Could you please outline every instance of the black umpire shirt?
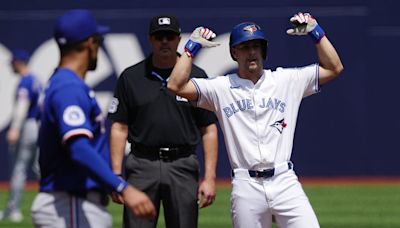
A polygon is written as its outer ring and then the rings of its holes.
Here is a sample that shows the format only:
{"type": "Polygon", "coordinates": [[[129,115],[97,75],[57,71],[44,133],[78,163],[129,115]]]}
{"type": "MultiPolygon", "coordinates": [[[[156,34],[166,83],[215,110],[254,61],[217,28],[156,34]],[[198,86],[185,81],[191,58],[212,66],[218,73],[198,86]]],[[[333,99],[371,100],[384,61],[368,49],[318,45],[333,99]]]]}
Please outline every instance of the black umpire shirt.
{"type": "MultiPolygon", "coordinates": [[[[187,99],[173,95],[165,86],[173,69],[161,69],[155,68],[152,64],[152,55],[151,55],[141,62],[124,70],[118,80],[114,93],[114,97],[110,106],[108,117],[114,121],[122,122],[128,125],[128,141],[133,145],[138,144],[151,147],[166,147],[195,146],[200,142],[201,136],[199,127],[204,127],[216,122],[216,116],[212,112],[199,108],[194,107],[187,99]]],[[[193,65],[190,77],[207,78],[206,72],[198,67],[193,65]]]]}

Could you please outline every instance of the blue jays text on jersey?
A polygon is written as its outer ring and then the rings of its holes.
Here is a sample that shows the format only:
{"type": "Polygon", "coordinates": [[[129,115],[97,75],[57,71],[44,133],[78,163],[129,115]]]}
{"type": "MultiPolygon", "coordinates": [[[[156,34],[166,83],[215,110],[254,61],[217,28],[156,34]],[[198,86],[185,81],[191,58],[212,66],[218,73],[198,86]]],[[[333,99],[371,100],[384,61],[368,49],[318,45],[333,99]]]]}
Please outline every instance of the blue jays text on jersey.
{"type": "MultiPolygon", "coordinates": [[[[255,107],[254,106],[252,99],[242,99],[229,104],[229,106],[224,107],[223,110],[226,115],[228,118],[237,113],[241,111],[251,110],[255,107]]],[[[273,110],[277,110],[282,113],[284,113],[286,105],[286,103],[276,98],[261,98],[261,101],[259,105],[257,105],[261,108],[264,108],[273,110]]]]}

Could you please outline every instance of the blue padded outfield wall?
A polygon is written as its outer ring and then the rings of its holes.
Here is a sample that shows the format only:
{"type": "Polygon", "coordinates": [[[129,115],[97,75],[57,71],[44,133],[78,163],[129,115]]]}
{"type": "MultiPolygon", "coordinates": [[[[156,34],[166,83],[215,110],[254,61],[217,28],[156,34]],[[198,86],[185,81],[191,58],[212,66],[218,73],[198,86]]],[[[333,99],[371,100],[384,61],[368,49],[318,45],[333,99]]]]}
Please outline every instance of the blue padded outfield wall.
{"type": "MultiPolygon", "coordinates": [[[[14,89],[17,81],[9,66],[10,54],[9,49],[21,47],[27,49],[33,54],[29,68],[45,82],[58,63],[58,51],[52,38],[52,30],[55,19],[67,9],[78,8],[90,8],[100,23],[111,27],[112,32],[106,36],[104,47],[100,53],[98,69],[87,76],[87,83],[94,88],[101,105],[105,110],[111,97],[117,77],[124,68],[140,61],[150,51],[147,39],[149,18],[157,14],[166,13],[175,15],[180,19],[183,32],[181,46],[195,27],[202,25],[212,28],[219,36],[216,40],[222,43],[220,47],[210,50],[203,50],[196,59],[196,63],[205,69],[210,76],[222,75],[235,69],[235,63],[230,58],[228,47],[229,32],[234,25],[243,21],[254,21],[263,27],[269,40],[268,59],[266,63],[267,68],[302,66],[318,61],[312,41],[307,37],[290,37],[284,33],[289,26],[288,20],[297,11],[309,11],[316,17],[327,33],[341,57],[346,70],[340,78],[322,88],[321,93],[310,97],[303,101],[298,119],[292,159],[295,164],[295,169],[300,176],[400,176],[400,94],[400,56],[400,21],[398,17],[399,1],[316,0],[294,1],[281,0],[277,1],[232,1],[204,0],[200,1],[154,0],[150,1],[104,0],[77,0],[63,1],[43,0],[3,1],[0,6],[0,180],[5,180],[9,177],[8,156],[5,134],[9,123],[13,104],[14,89]]],[[[228,177],[230,169],[223,140],[221,136],[218,169],[218,177],[228,177]]]]}

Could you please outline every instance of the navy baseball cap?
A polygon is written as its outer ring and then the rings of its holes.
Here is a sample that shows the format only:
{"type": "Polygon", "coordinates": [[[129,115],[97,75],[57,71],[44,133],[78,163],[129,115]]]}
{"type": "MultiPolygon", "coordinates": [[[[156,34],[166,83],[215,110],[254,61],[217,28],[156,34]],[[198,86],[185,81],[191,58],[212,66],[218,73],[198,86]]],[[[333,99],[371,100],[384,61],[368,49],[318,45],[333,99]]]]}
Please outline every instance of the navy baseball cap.
{"type": "Polygon", "coordinates": [[[75,9],[67,12],[59,18],[55,26],[54,32],[54,36],[57,43],[61,46],[65,46],[78,43],[90,37],[97,35],[103,35],[109,32],[109,28],[105,26],[99,26],[96,21],[94,17],[90,11],[82,9],[75,9]]]}
{"type": "Polygon", "coordinates": [[[30,57],[30,55],[26,50],[20,49],[15,49],[11,51],[12,54],[12,58],[11,63],[15,62],[16,61],[28,62],[30,57]]]}
{"type": "Polygon", "coordinates": [[[162,16],[156,16],[151,19],[149,29],[149,35],[153,35],[154,33],[164,31],[168,31],[176,33],[178,36],[181,32],[181,29],[178,21],[176,17],[172,16],[164,15],[160,15],[162,16]]]}

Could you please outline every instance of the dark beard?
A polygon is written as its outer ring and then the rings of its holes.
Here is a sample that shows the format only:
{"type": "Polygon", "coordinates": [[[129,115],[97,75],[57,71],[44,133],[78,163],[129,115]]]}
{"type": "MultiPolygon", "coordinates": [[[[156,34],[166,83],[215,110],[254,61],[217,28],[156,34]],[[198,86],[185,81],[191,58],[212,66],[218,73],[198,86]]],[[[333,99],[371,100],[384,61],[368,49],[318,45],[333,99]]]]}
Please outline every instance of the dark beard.
{"type": "Polygon", "coordinates": [[[89,60],[88,67],[88,71],[94,71],[96,69],[97,65],[97,58],[90,58],[89,60]]]}
{"type": "Polygon", "coordinates": [[[94,71],[96,69],[97,65],[97,57],[96,55],[93,59],[91,56],[92,56],[92,51],[93,50],[89,49],[89,56],[88,67],[88,71],[94,71]]]}

